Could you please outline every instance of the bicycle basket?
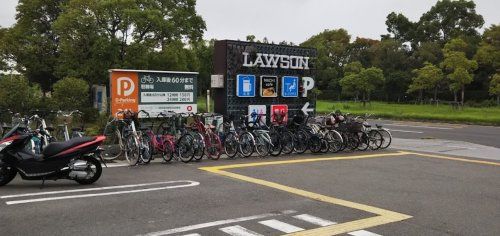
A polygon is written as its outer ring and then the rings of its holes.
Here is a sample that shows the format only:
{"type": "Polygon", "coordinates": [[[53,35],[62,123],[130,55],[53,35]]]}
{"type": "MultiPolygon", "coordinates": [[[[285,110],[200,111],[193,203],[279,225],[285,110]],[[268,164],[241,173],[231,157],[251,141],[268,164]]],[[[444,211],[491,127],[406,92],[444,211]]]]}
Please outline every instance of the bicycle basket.
{"type": "Polygon", "coordinates": [[[349,122],[347,126],[347,130],[350,132],[362,132],[363,130],[363,124],[360,122],[349,122]]]}

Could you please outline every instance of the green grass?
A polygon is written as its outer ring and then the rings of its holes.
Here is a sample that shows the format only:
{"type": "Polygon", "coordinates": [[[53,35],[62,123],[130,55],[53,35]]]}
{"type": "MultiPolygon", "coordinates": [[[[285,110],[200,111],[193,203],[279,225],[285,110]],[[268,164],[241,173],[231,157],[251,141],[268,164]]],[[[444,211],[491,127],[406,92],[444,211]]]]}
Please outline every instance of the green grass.
{"type": "MultiPolygon", "coordinates": [[[[206,96],[198,96],[197,100],[198,110],[199,113],[203,113],[206,112],[206,96]]],[[[210,105],[210,109],[213,113],[214,109],[214,103],[213,99],[211,99],[210,105]]]]}
{"type": "Polygon", "coordinates": [[[372,114],[372,117],[381,118],[387,118],[405,120],[416,120],[439,121],[455,123],[483,124],[488,125],[500,125],[500,107],[480,108],[465,107],[461,109],[454,109],[449,105],[441,105],[437,106],[433,105],[392,104],[380,102],[375,102],[367,103],[365,108],[362,103],[348,102],[338,102],[322,100],[317,100],[317,113],[328,113],[336,110],[340,110],[345,113],[349,113],[357,115],[372,114]]]}

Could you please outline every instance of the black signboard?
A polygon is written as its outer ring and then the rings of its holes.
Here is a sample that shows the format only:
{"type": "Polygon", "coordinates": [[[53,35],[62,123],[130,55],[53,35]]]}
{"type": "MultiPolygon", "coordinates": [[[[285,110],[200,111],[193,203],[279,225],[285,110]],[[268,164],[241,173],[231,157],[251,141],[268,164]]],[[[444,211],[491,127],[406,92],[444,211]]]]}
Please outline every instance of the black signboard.
{"type": "Polygon", "coordinates": [[[266,106],[266,113],[270,114],[271,105],[287,105],[290,116],[303,111],[314,114],[316,102],[314,94],[310,90],[314,87],[316,50],[312,48],[238,41],[225,40],[215,42],[214,65],[214,74],[223,75],[224,79],[224,88],[214,88],[213,92],[215,112],[238,117],[243,114],[248,114],[249,105],[257,106],[262,105],[266,106]],[[240,93],[246,89],[251,92],[254,87],[256,96],[238,96],[238,90],[240,93]],[[255,78],[255,84],[249,83],[253,81],[239,81],[252,76],[255,78]]]}

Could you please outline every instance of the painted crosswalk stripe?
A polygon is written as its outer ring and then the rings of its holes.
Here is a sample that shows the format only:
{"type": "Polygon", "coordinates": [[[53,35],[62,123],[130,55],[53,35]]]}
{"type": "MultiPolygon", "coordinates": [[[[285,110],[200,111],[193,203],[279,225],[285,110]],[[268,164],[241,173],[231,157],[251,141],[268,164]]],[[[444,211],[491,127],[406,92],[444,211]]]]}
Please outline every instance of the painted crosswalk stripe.
{"type": "Polygon", "coordinates": [[[270,213],[258,215],[251,216],[217,221],[210,222],[176,228],[145,234],[147,236],[155,236],[168,235],[180,233],[195,230],[216,226],[227,224],[233,224],[239,222],[255,220],[264,218],[280,216],[281,215],[296,214],[297,212],[293,210],[285,210],[285,211],[270,213]]]}
{"type": "Polygon", "coordinates": [[[364,230],[358,230],[360,231],[356,231],[348,233],[349,235],[356,236],[382,236],[378,234],[377,234],[364,230]]]}
{"type": "Polygon", "coordinates": [[[318,225],[321,226],[327,226],[336,224],[336,222],[334,222],[327,220],[314,216],[306,214],[303,214],[299,215],[293,216],[294,218],[308,222],[312,224],[318,225]]]}
{"type": "Polygon", "coordinates": [[[221,228],[219,230],[223,231],[223,232],[233,236],[262,236],[262,235],[250,230],[243,227],[239,225],[234,225],[236,226],[233,226],[221,228]]]}
{"type": "Polygon", "coordinates": [[[285,233],[291,233],[301,231],[305,229],[298,227],[297,227],[293,225],[280,221],[272,219],[270,220],[260,221],[259,223],[274,229],[281,231],[285,233]]]}

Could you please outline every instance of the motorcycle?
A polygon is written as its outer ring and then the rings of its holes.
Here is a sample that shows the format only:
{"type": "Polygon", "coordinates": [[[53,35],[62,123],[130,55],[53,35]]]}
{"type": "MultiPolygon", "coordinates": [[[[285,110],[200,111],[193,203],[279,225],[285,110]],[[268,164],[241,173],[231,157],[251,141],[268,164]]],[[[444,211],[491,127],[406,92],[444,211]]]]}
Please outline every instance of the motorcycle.
{"type": "MultiPolygon", "coordinates": [[[[42,186],[46,180],[66,179],[73,180],[83,185],[91,184],[98,180],[102,173],[101,158],[99,146],[105,141],[105,136],[89,137],[80,137],[62,142],[54,142],[50,143],[40,151],[36,151],[33,145],[33,141],[36,137],[45,134],[30,131],[17,124],[0,140],[0,186],[6,185],[15,178],[17,172],[25,180],[42,180],[42,186]]],[[[37,132],[45,132],[40,130],[37,132]]]]}

